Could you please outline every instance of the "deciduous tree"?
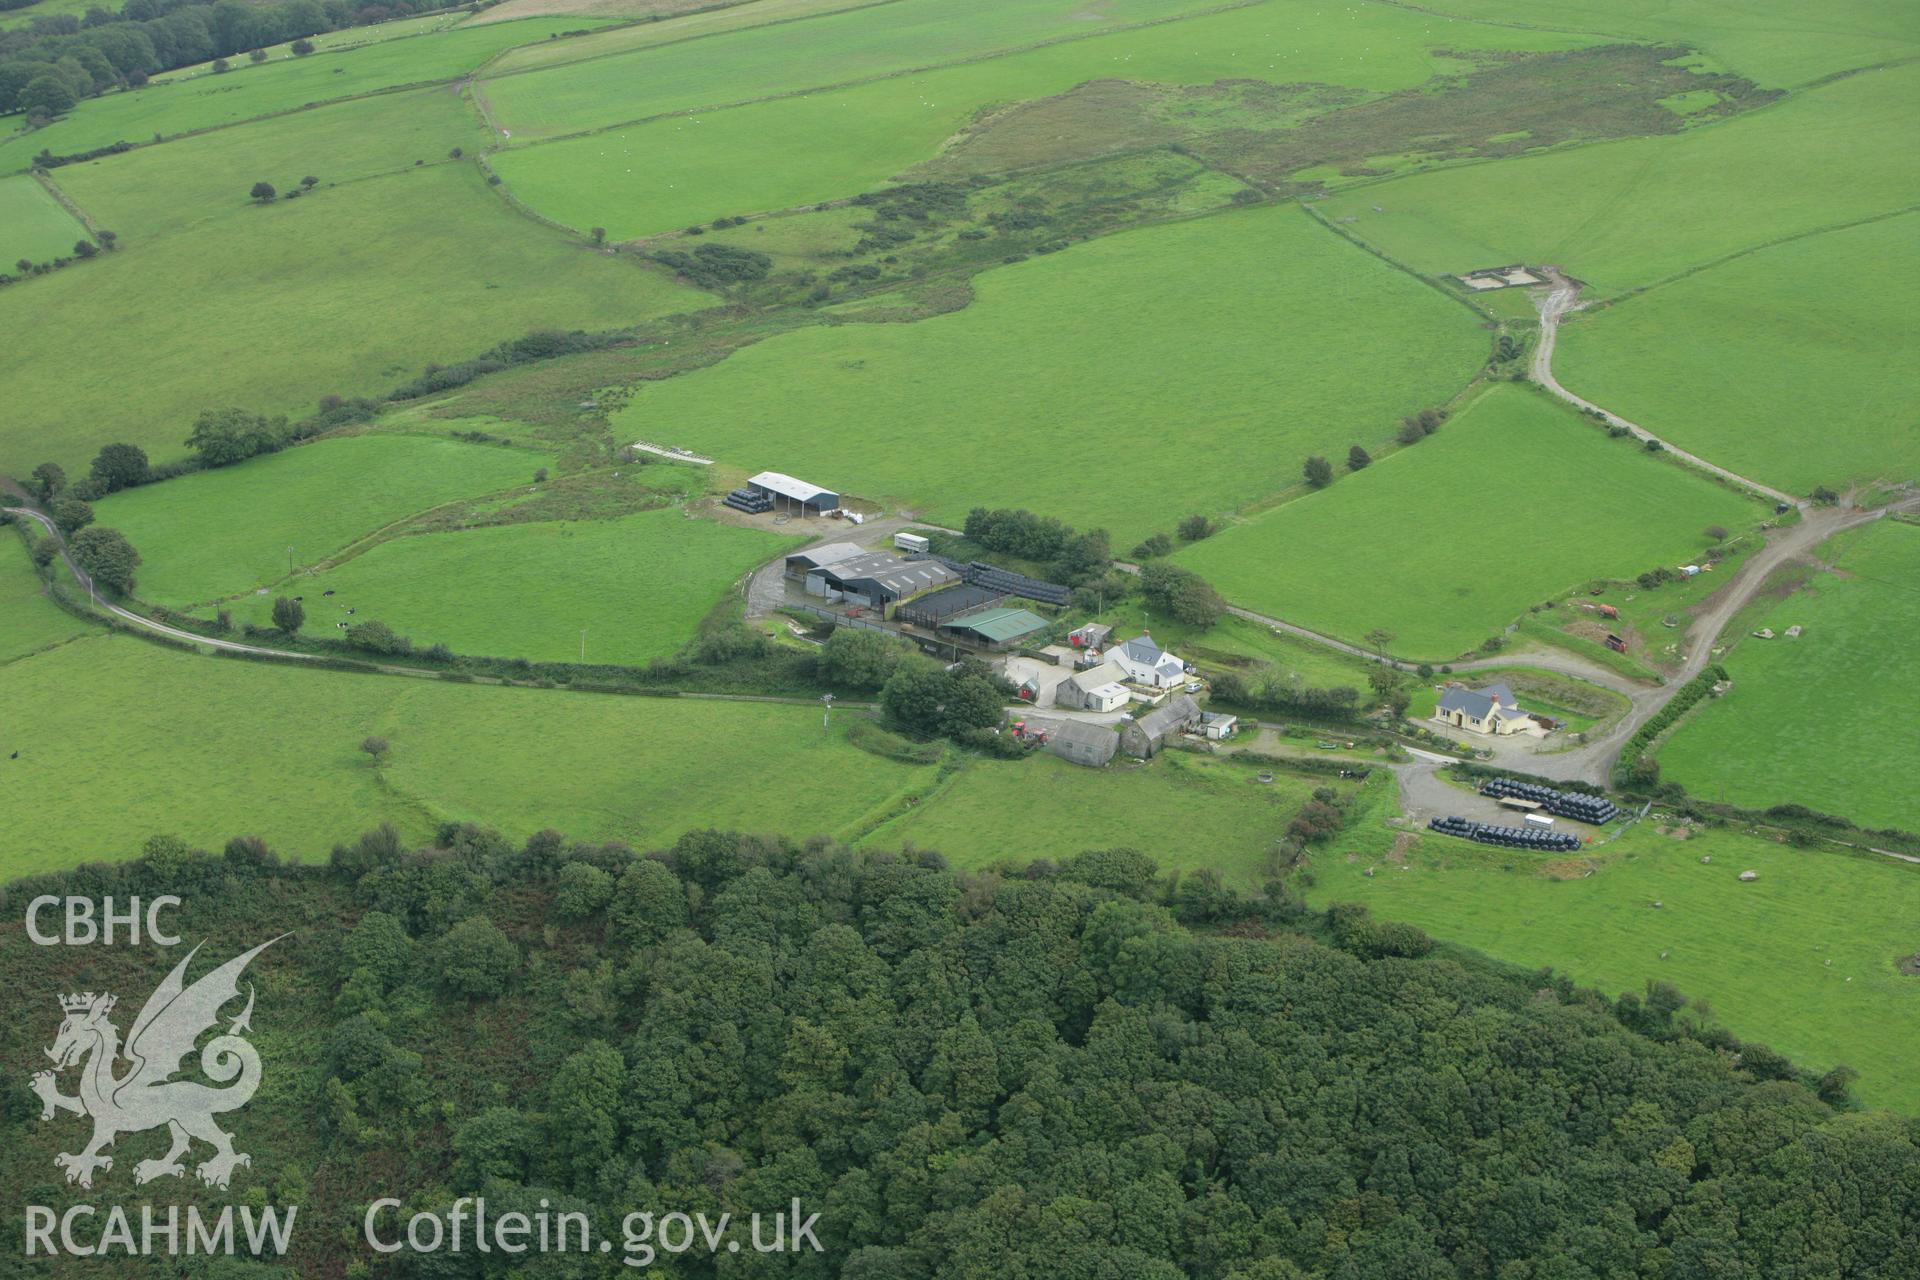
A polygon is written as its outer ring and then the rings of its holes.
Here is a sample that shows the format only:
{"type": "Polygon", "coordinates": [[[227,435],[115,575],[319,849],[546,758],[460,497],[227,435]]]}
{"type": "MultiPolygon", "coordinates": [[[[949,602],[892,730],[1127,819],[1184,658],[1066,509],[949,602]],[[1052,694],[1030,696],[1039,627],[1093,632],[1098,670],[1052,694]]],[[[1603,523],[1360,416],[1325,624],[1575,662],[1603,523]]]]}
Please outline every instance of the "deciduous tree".
{"type": "Polygon", "coordinates": [[[135,585],[135,570],[141,561],[139,554],[118,530],[96,526],[81,530],[71,541],[70,546],[81,567],[96,584],[122,594],[130,593],[135,585]]]}
{"type": "Polygon", "coordinates": [[[55,498],[50,509],[52,517],[62,532],[70,535],[92,523],[95,517],[93,509],[88,503],[72,497],[55,498]]]}
{"type": "Polygon", "coordinates": [[[103,446],[91,463],[89,475],[102,495],[145,483],[150,478],[151,470],[147,456],[138,446],[122,443],[103,446]]]}
{"type": "Polygon", "coordinates": [[[280,596],[275,599],[271,612],[274,626],[290,636],[298,632],[304,624],[305,616],[304,605],[300,600],[286,596],[280,596]]]}

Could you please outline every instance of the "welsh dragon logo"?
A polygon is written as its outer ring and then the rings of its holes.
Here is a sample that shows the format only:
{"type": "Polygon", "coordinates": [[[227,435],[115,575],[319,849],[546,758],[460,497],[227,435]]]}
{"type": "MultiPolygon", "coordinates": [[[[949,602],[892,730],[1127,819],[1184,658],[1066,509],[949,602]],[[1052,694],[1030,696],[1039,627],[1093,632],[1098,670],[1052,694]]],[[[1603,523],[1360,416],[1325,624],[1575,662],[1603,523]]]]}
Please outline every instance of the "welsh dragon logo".
{"type": "Polygon", "coordinates": [[[244,1107],[257,1090],[262,1073],[259,1055],[246,1038],[255,1001],[250,984],[245,1009],[199,1051],[200,1071],[222,1088],[174,1078],[204,1032],[218,1024],[220,1008],[239,995],[238,981],[246,966],[278,937],[249,950],[187,985],[183,977],[199,946],[178,963],[142,1006],[122,1047],[119,1030],[109,1018],[117,997],[89,992],[59,997],[64,1016],[55,1044],[44,1052],[56,1066],[33,1076],[32,1087],[43,1101],[42,1121],[64,1111],[92,1118],[92,1139],[81,1153],[55,1156],[69,1183],[90,1189],[95,1170],[112,1170],[113,1158],[102,1154],[121,1135],[167,1126],[173,1143],[163,1159],[141,1160],[134,1168],[135,1183],[143,1184],[164,1176],[184,1177],[182,1160],[195,1138],[215,1149],[194,1171],[206,1185],[227,1189],[235,1167],[252,1163],[248,1155],[234,1150],[233,1135],[221,1130],[214,1117],[244,1107]],[[82,1063],[77,1097],[58,1092],[57,1073],[82,1063]],[[121,1059],[130,1065],[116,1075],[121,1059]]]}

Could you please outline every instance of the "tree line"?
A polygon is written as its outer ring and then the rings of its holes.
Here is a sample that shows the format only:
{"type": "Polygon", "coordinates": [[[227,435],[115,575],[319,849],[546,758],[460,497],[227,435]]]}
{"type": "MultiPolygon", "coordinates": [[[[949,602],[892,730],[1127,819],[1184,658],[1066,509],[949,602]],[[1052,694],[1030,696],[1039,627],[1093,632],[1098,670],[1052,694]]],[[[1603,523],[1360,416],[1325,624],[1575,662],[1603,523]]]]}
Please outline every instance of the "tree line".
{"type": "MultiPolygon", "coordinates": [[[[358,1217],[376,1194],[445,1216],[458,1196],[485,1195],[492,1214],[544,1204],[614,1221],[631,1211],[771,1212],[797,1198],[817,1219],[822,1252],[733,1261],[693,1252],[673,1260],[673,1275],[918,1280],[1048,1276],[1142,1280],[1488,1280],[1809,1275],[1904,1279],[1920,1246],[1920,1133],[1909,1119],[1853,1109],[1842,1070],[1813,1078],[1777,1053],[1718,1030],[1664,983],[1611,1000],[1550,973],[1511,972],[1350,905],[1309,913],[1278,885],[1245,898],[1206,873],[1167,877],[1138,849],[1008,849],[1023,865],[957,873],[934,851],[857,852],[832,842],[695,830],[652,852],[545,831],[517,841],[481,827],[447,824],[420,847],[387,826],[336,846],[324,865],[283,865],[261,839],[238,837],[214,855],[161,835],[136,860],[18,881],[8,896],[178,894],[183,932],[237,942],[298,931],[260,957],[253,1031],[275,1091],[275,1123],[235,1116],[252,1156],[243,1195],[302,1208],[289,1266],[330,1275],[359,1261],[358,1217]]],[[[17,929],[0,939],[0,973],[39,989],[145,989],[153,964],[133,950],[34,949],[17,929]]],[[[78,1198],[39,1174],[71,1134],[44,1122],[22,1072],[5,1096],[6,1191],[78,1198]]],[[[396,1256],[393,1275],[495,1277],[524,1273],[526,1258],[471,1252],[396,1256]]],[[[543,1258],[537,1274],[613,1274],[586,1259],[543,1258]]]]}
{"type": "Polygon", "coordinates": [[[282,0],[278,3],[247,4],[236,0],[129,0],[116,12],[96,7],[79,17],[69,14],[47,15],[0,34],[0,114],[25,111],[31,124],[68,112],[81,100],[118,89],[141,87],[152,74],[251,52],[254,61],[265,61],[267,46],[295,40],[295,55],[312,54],[314,47],[304,37],[335,29],[378,22],[439,7],[435,0],[282,0]]]}

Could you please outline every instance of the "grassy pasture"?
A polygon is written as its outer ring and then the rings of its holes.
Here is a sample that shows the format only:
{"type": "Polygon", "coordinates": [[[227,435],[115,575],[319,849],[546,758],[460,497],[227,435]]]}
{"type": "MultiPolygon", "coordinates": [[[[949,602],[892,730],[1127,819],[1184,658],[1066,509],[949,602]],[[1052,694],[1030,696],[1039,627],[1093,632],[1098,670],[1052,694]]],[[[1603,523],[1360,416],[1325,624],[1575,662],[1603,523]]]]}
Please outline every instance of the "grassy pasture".
{"type": "Polygon", "coordinates": [[[0,532],[0,666],[93,630],[89,625],[53,604],[44,594],[40,577],[36,574],[18,537],[10,531],[0,532]]]}
{"type": "Polygon", "coordinates": [[[648,118],[669,112],[685,112],[898,73],[919,66],[954,63],[1063,37],[1093,35],[1105,27],[1158,19],[1213,6],[1218,0],[1116,0],[1092,9],[1081,0],[977,0],[959,7],[946,0],[897,0],[888,4],[796,22],[749,28],[709,39],[676,43],[530,73],[490,77],[481,84],[496,124],[511,133],[517,143],[648,118]]]}
{"type": "MultiPolygon", "coordinates": [[[[333,52],[446,29],[459,24],[466,15],[458,10],[398,19],[372,25],[348,27],[307,37],[317,53],[333,52]]],[[[158,73],[152,77],[152,82],[169,82],[212,73],[211,61],[158,73]]],[[[291,41],[266,48],[271,61],[296,58],[291,49],[291,41]]],[[[243,55],[239,65],[249,66],[243,55]]],[[[497,7],[487,12],[499,13],[497,7]]]]}
{"type": "Polygon", "coordinates": [[[1658,753],[1665,775],[1708,798],[1756,808],[1789,801],[1846,816],[1868,827],[1920,828],[1920,807],[1913,781],[1920,768],[1920,647],[1920,527],[1886,521],[1841,535],[1819,553],[1834,569],[1816,574],[1803,589],[1754,617],[1748,631],[1769,627],[1777,633],[1771,641],[1744,634],[1723,662],[1735,683],[1727,695],[1702,706],[1679,726],[1658,753]],[[1806,629],[1799,638],[1785,638],[1785,628],[1798,624],[1806,629]]]}
{"type": "Polygon", "coordinates": [[[254,212],[248,194],[256,181],[267,180],[283,193],[295,190],[306,175],[321,179],[316,190],[303,198],[329,199],[331,189],[365,178],[426,166],[450,164],[449,153],[456,147],[470,154],[486,143],[486,135],[466,103],[446,89],[428,89],[348,101],[57,169],[53,178],[72,199],[129,243],[254,212]]]}
{"type": "Polygon", "coordinates": [[[1397,634],[1392,652],[1436,661],[1454,657],[1495,633],[1530,607],[1592,577],[1631,576],[1656,565],[1682,562],[1707,544],[1700,531],[1709,523],[1744,528],[1761,510],[1710,482],[1648,457],[1537,392],[1497,383],[1431,437],[1354,475],[1341,475],[1330,488],[1268,511],[1178,553],[1177,559],[1207,578],[1231,602],[1351,641],[1380,626],[1397,634]]]}
{"type": "Polygon", "coordinates": [[[40,0],[25,8],[0,12],[0,30],[31,25],[37,18],[57,16],[64,14],[79,18],[90,8],[99,7],[97,0],[40,0]]]}
{"type": "MultiPolygon", "coordinates": [[[[473,15],[472,24],[477,25],[527,18],[555,18],[563,16],[588,16],[612,20],[632,20],[645,19],[656,22],[678,16],[688,11],[712,6],[716,0],[507,0],[473,15]]],[[[752,3],[752,0],[736,0],[736,3],[752,3]]]]}
{"type": "Polygon", "coordinates": [[[1393,256],[1423,272],[1448,273],[1518,261],[1555,263],[1605,296],[1650,284],[1680,272],[1782,238],[1920,204],[1920,163],[1911,150],[1867,145],[1865,139],[1898,137],[1920,92],[1920,64],[1854,75],[1741,115],[1674,135],[1627,139],[1541,155],[1416,174],[1337,195],[1320,207],[1393,256]]]}
{"type": "Polygon", "coordinates": [[[1721,264],[1583,317],[1563,330],[1555,368],[1565,385],[1695,453],[1742,473],[1804,495],[1822,483],[1840,491],[1856,480],[1910,481],[1920,476],[1920,433],[1911,408],[1920,395],[1920,338],[1905,291],[1884,285],[1920,274],[1920,216],[1909,214],[1780,244],[1721,264]]]}
{"type": "Polygon", "coordinates": [[[1589,37],[1451,22],[1385,5],[1312,11],[1276,2],[1058,44],[865,85],[678,117],[503,153],[495,166],[517,194],[548,216],[578,228],[601,224],[619,239],[649,234],[723,216],[817,203],[865,191],[927,159],[985,109],[1063,92],[1086,81],[1114,77],[1165,84],[1203,84],[1253,76],[1279,83],[1312,81],[1378,92],[1409,88],[1469,64],[1434,50],[1561,49],[1594,43],[1589,37]]]}
{"type": "Polygon", "coordinates": [[[1046,754],[1021,761],[976,760],[916,807],[873,831],[862,842],[866,847],[936,849],[956,866],[972,868],[1003,862],[1025,863],[1039,856],[1057,860],[1083,850],[1127,846],[1149,854],[1164,872],[1216,868],[1235,889],[1256,890],[1268,879],[1267,860],[1273,846],[1316,785],[1326,784],[1280,773],[1270,785],[1255,782],[1256,768],[1218,759],[1165,752],[1147,768],[1090,770],[1046,754]]]}
{"type": "Polygon", "coordinates": [[[423,437],[371,435],[324,440],[244,462],[110,495],[95,506],[99,524],[120,528],[143,556],[137,592],[142,598],[176,607],[214,600],[280,581],[287,572],[289,545],[296,567],[314,564],[383,527],[432,506],[528,482],[537,468],[552,463],[551,455],[423,437]]]}
{"type": "Polygon", "coordinates": [[[1920,52],[1920,26],[1911,7],[1900,0],[1832,0],[1812,7],[1801,0],[1441,0],[1422,7],[1439,14],[1497,22],[1516,22],[1545,27],[1590,31],[1639,40],[1685,42],[1742,74],[1770,86],[1790,86],[1842,70],[1894,60],[1920,52]]]}
{"type": "Polygon", "coordinates": [[[204,75],[90,99],[44,129],[17,133],[0,144],[0,173],[25,168],[42,148],[64,156],[124,141],[135,143],[228,125],[268,115],[406,85],[450,81],[471,72],[504,48],[547,38],[551,23],[535,22],[452,29],[409,39],[254,65],[241,61],[232,72],[204,75]]]}
{"type": "Polygon", "coordinates": [[[1382,918],[1409,921],[1441,937],[1526,967],[1547,966],[1610,994],[1641,990],[1648,980],[1666,981],[1711,1006],[1712,1018],[1745,1039],[1763,1041],[1815,1071],[1843,1062],[1862,1073],[1855,1092],[1871,1105],[1920,1112],[1920,1086],[1910,1069],[1912,1028],[1920,1012],[1920,979],[1899,974],[1895,961],[1918,950],[1911,923],[1920,913],[1920,868],[1837,852],[1803,851],[1729,831],[1710,831],[1681,842],[1642,822],[1613,844],[1594,848],[1595,873],[1566,881],[1544,872],[1547,859],[1428,834],[1414,839],[1403,869],[1386,857],[1394,836],[1386,828],[1358,823],[1312,856],[1311,905],[1364,901],[1382,918]],[[1760,873],[1757,882],[1740,883],[1736,875],[1747,868],[1760,873]]]}
{"type": "MultiPolygon", "coordinates": [[[[583,628],[588,662],[637,664],[669,655],[691,640],[699,621],[735,580],[799,541],[661,509],[609,521],[526,523],[393,538],[329,569],[298,580],[314,635],[334,634],[335,623],[379,618],[420,644],[444,643],[458,653],[570,662],[580,657],[583,628]]],[[[270,599],[251,597],[235,608],[235,620],[270,624],[270,599]]]]}
{"type": "MultiPolygon", "coordinates": [[[[679,0],[607,0],[623,8],[654,6],[698,9],[664,19],[607,28],[580,39],[521,46],[502,54],[489,68],[489,73],[500,74],[585,60],[688,39],[859,8],[895,0],[743,0],[719,8],[704,0],[690,6],[679,0]]],[[[474,24],[492,21],[499,15],[511,16],[519,5],[537,6],[549,3],[595,5],[603,0],[511,0],[474,17],[474,24]]]]}
{"type": "Polygon", "coordinates": [[[0,179],[0,271],[14,275],[16,261],[23,259],[36,263],[48,262],[57,256],[72,256],[77,241],[90,238],[83,227],[33,178],[23,175],[0,179]]]}
{"type": "Polygon", "coordinates": [[[493,197],[472,165],[442,165],[368,180],[263,208],[242,207],[178,233],[130,243],[115,255],[0,291],[0,325],[11,337],[0,353],[0,383],[8,386],[9,411],[0,422],[0,471],[20,473],[51,457],[75,473],[101,445],[119,440],[141,444],[158,460],[178,456],[192,419],[204,408],[233,403],[264,412],[306,413],[320,394],[380,395],[416,374],[427,360],[457,361],[536,328],[609,328],[700,306],[707,298],[631,262],[597,254],[517,215],[493,197]],[[71,361],[75,351],[87,351],[87,377],[75,377],[71,361]]]}
{"type": "Polygon", "coordinates": [[[1265,207],[1114,235],[977,277],[970,307],[916,323],[814,327],[769,339],[714,366],[642,387],[615,421],[625,438],[667,437],[739,465],[785,469],[864,497],[905,501],[939,523],[954,525],[971,505],[1019,501],[1078,525],[1109,527],[1121,548],[1191,512],[1229,510],[1292,482],[1304,455],[1386,437],[1398,416],[1451,394],[1483,357],[1485,339],[1471,313],[1319,228],[1297,208],[1265,207]]]}
{"type": "Polygon", "coordinates": [[[687,829],[720,823],[736,829],[850,835],[932,781],[933,767],[897,763],[847,745],[843,722],[823,734],[817,707],[590,695],[313,671],[182,653],[122,635],[79,641],[0,668],[0,699],[11,711],[0,728],[0,775],[11,814],[34,814],[34,822],[9,822],[0,879],[93,859],[127,859],[154,832],[171,832],[215,850],[233,834],[259,833],[285,857],[325,858],[330,843],[385,820],[420,840],[442,820],[486,822],[518,838],[550,826],[581,839],[621,839],[643,848],[667,844],[687,829]],[[369,733],[388,737],[392,756],[378,769],[357,746],[369,733]]]}

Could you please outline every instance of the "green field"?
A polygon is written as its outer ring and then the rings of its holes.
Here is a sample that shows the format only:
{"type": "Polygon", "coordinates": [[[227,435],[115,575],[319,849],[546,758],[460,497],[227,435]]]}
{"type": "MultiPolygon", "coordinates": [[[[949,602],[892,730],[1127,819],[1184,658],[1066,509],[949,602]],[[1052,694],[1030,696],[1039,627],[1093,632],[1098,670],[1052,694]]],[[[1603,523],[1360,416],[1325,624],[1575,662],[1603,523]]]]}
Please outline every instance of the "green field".
{"type": "Polygon", "coordinates": [[[90,238],[83,227],[33,178],[24,175],[0,179],[0,272],[16,274],[16,261],[24,259],[36,264],[48,262],[58,256],[72,256],[77,241],[90,238]]]}
{"type": "Polygon", "coordinates": [[[552,464],[551,455],[416,436],[362,436],[320,441],[245,462],[113,494],[95,505],[99,524],[120,529],[143,555],[137,592],[143,599],[178,607],[230,596],[281,580],[287,572],[290,546],[294,566],[313,565],[387,525],[438,504],[528,483],[537,469],[552,464]]]}
{"type": "Polygon", "coordinates": [[[946,0],[897,0],[874,8],[749,29],[708,39],[682,42],[535,72],[487,78],[481,87],[496,125],[510,132],[516,144],[679,112],[716,107],[899,73],[919,66],[956,63],[1062,37],[1091,36],[1106,28],[1214,8],[1219,0],[1114,0],[1092,8],[1080,0],[977,0],[962,6],[946,0]]]}
{"type": "MultiPolygon", "coordinates": [[[[592,12],[599,16],[669,14],[659,20],[612,27],[579,39],[521,46],[500,55],[488,68],[490,74],[502,74],[609,56],[647,47],[852,9],[895,0],[745,0],[716,7],[711,0],[562,0],[554,12],[592,12]]],[[[554,4],[555,0],[510,0],[474,16],[473,25],[518,17],[523,9],[554,4]]]]}
{"type": "Polygon", "coordinates": [[[1712,1017],[1742,1038],[1762,1041],[1816,1072],[1843,1061],[1862,1073],[1855,1090],[1869,1105],[1920,1110],[1920,1083],[1910,1069],[1912,1029],[1920,1015],[1920,980],[1899,973],[1895,961],[1920,950],[1912,925],[1920,910],[1920,869],[1882,859],[1805,851],[1730,832],[1708,832],[1680,842],[1643,823],[1617,842],[1596,849],[1594,874],[1566,881],[1541,873],[1544,859],[1428,834],[1417,839],[1401,868],[1386,857],[1392,835],[1385,828],[1355,829],[1312,856],[1310,903],[1366,901],[1381,918],[1409,921],[1440,937],[1527,967],[1547,966],[1612,995],[1663,980],[1711,1006],[1712,1017]],[[1748,868],[1760,873],[1753,884],[1735,879],[1748,868]]]}
{"type": "Polygon", "coordinates": [[[34,570],[18,537],[10,530],[0,531],[0,666],[92,630],[89,625],[53,604],[44,594],[42,581],[34,570]]]}
{"type": "Polygon", "coordinates": [[[1144,769],[1088,769],[1049,755],[1018,761],[977,760],[921,804],[865,837],[866,847],[935,849],[956,866],[972,868],[1044,857],[1056,861],[1085,849],[1132,847],[1150,855],[1163,872],[1214,868],[1233,888],[1255,892],[1269,878],[1268,857],[1298,809],[1318,783],[1280,772],[1271,784],[1257,783],[1255,767],[1168,751],[1144,769]]]}
{"type": "Polygon", "coordinates": [[[1800,592],[1756,614],[1747,630],[1774,629],[1774,640],[1743,636],[1723,661],[1735,684],[1729,693],[1694,712],[1657,753],[1665,775],[1702,797],[1757,809],[1786,801],[1845,816],[1866,827],[1920,828],[1920,805],[1913,782],[1920,764],[1920,648],[1912,639],[1920,630],[1920,527],[1884,520],[1866,529],[1842,534],[1817,553],[1833,570],[1816,574],[1800,592]],[[1797,639],[1783,635],[1794,624],[1806,629],[1797,639]]]}
{"type": "Polygon", "coordinates": [[[1377,93],[1409,88],[1470,64],[1436,50],[1562,49],[1594,43],[1589,37],[1443,21],[1384,5],[1310,11],[1276,0],[1266,4],[1091,38],[828,92],[695,114],[502,153],[495,166],[516,194],[547,215],[574,227],[605,226],[618,239],[650,234],[721,216],[780,209],[854,195],[928,159],[986,109],[1058,94],[1090,80],[1114,78],[1182,86],[1256,77],[1280,84],[1310,81],[1377,93]]]}
{"type": "Polygon", "coordinates": [[[1802,495],[1823,484],[1839,492],[1856,480],[1910,481],[1920,477],[1920,433],[1911,408],[1920,395],[1920,336],[1904,292],[1881,284],[1920,274],[1920,216],[1909,214],[1788,242],[1726,262],[1599,311],[1563,329],[1555,364],[1560,379],[1568,388],[1677,444],[1735,471],[1802,495]]]}
{"type": "Polygon", "coordinates": [[[416,375],[428,360],[454,363],[537,328],[610,328],[705,304],[706,298],[630,261],[598,254],[512,212],[487,189],[477,168],[463,163],[380,177],[262,208],[243,204],[177,233],[134,242],[104,260],[0,291],[0,324],[11,337],[0,353],[0,379],[9,389],[9,411],[0,423],[0,470],[23,473],[50,457],[77,473],[103,444],[123,440],[145,446],[157,461],[178,456],[190,422],[204,408],[235,404],[259,412],[304,414],[323,394],[380,395],[416,375]],[[87,377],[75,377],[69,359],[87,349],[87,377]]]}
{"type": "Polygon", "coordinates": [[[1920,25],[1911,6],[1900,0],[1831,0],[1812,6],[1801,0],[1437,0],[1422,9],[1440,15],[1586,31],[1640,40],[1681,42],[1699,48],[1747,76],[1771,86],[1796,85],[1834,72],[1910,57],[1920,51],[1920,25]]]}
{"type": "Polygon", "coordinates": [[[450,152],[458,147],[471,156],[487,139],[475,116],[456,95],[431,89],[373,96],[292,115],[276,117],[55,170],[53,178],[89,215],[117,232],[129,246],[252,211],[249,193],[255,181],[268,180],[282,193],[297,189],[305,176],[318,178],[317,190],[301,198],[325,199],[334,190],[356,180],[426,165],[452,166],[450,152]]]}
{"type": "MultiPolygon", "coordinates": [[[[332,31],[318,33],[307,38],[315,52],[331,52],[444,30],[460,23],[466,15],[458,10],[397,19],[372,25],[347,27],[332,31]]],[[[155,74],[152,82],[167,82],[213,73],[211,61],[155,74]]],[[[298,57],[291,50],[291,41],[265,48],[270,58],[275,61],[298,57]]],[[[241,65],[252,65],[243,59],[241,65]]]]}
{"type": "Polygon", "coordinates": [[[738,465],[786,470],[865,498],[904,502],[936,521],[953,525],[973,505],[1025,504],[1080,526],[1106,526],[1120,549],[1194,511],[1225,512],[1293,482],[1306,454],[1389,439],[1398,416],[1451,395],[1479,364],[1486,341],[1471,313],[1323,230],[1295,208],[1267,207],[1110,236],[975,278],[976,300],[962,311],[915,323],[808,328],[762,342],[713,367],[643,387],[616,422],[626,438],[670,438],[738,465]]]}
{"type": "MultiPolygon", "coordinates": [[[[474,70],[498,52],[518,44],[546,39],[554,24],[546,22],[496,24],[438,32],[416,38],[252,65],[242,59],[230,73],[204,75],[90,99],[43,129],[19,132],[0,142],[0,172],[24,169],[43,148],[57,155],[74,154],[122,141],[138,144],[222,126],[405,85],[452,81],[474,70]]],[[[568,26],[594,25],[594,20],[572,19],[568,26]]]]}
{"type": "Polygon", "coordinates": [[[1718,258],[1791,236],[1920,204],[1920,160],[1911,149],[1863,145],[1863,139],[1896,137],[1911,117],[1920,86],[1920,66],[1906,65],[1848,77],[1761,109],[1675,135],[1616,141],[1547,154],[1412,175],[1336,195],[1320,207],[1383,250],[1423,272],[1448,273],[1520,261],[1557,264],[1604,296],[1651,283],[1718,258]]]}
{"type": "MultiPolygon", "coordinates": [[[[639,664],[674,652],[692,640],[697,624],[734,581],[800,541],[688,516],[678,509],[662,509],[611,521],[527,523],[394,538],[288,588],[304,595],[310,633],[325,637],[336,630],[335,623],[380,619],[421,645],[441,643],[461,654],[571,662],[583,653],[591,663],[639,664]]],[[[270,625],[270,601],[255,597],[234,609],[235,620],[270,625]]]]}
{"type": "Polygon", "coordinates": [[[1439,661],[1453,657],[1495,634],[1530,607],[1592,577],[1629,577],[1657,565],[1683,563],[1705,546],[1704,526],[1748,527],[1762,511],[1729,491],[1646,455],[1540,393],[1498,383],[1431,437],[1356,474],[1342,474],[1330,488],[1255,516],[1177,554],[1177,559],[1206,578],[1232,603],[1353,641],[1379,626],[1395,633],[1393,653],[1439,661]]]}
{"type": "Polygon", "coordinates": [[[79,19],[89,8],[100,7],[97,0],[39,0],[26,8],[0,12],[0,30],[31,25],[35,19],[67,14],[79,19]]]}
{"type": "Polygon", "coordinates": [[[169,832],[214,850],[234,834],[259,833],[284,857],[324,858],[332,841],[386,820],[421,841],[442,821],[476,821],[520,837],[550,826],[583,840],[616,839],[644,848],[667,844],[685,830],[709,825],[741,830],[849,835],[931,782],[934,767],[902,764],[853,748],[843,738],[847,718],[823,735],[817,707],[594,695],[323,672],[180,653],[128,636],[89,638],[1,667],[0,785],[4,785],[10,821],[0,879],[96,859],[128,859],[150,833],[169,832]],[[369,733],[388,737],[392,754],[379,769],[357,747],[369,733]]]}

